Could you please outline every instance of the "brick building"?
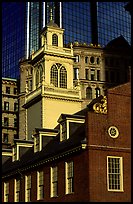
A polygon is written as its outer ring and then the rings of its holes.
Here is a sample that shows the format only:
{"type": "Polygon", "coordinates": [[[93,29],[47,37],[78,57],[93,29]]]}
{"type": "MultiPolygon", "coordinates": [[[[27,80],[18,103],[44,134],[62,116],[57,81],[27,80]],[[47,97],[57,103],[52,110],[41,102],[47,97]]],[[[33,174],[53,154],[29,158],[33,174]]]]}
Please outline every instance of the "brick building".
{"type": "Polygon", "coordinates": [[[85,108],[75,114],[61,114],[59,118],[57,127],[53,129],[40,128],[36,128],[32,136],[33,141],[23,140],[15,140],[10,153],[5,151],[3,154],[2,179],[2,201],[14,202],[25,201],[37,202],[41,201],[46,202],[66,202],[64,201],[75,202],[127,202],[131,201],[131,117],[131,85],[129,81],[128,83],[109,89],[106,96],[101,96],[95,99],[85,108]]]}

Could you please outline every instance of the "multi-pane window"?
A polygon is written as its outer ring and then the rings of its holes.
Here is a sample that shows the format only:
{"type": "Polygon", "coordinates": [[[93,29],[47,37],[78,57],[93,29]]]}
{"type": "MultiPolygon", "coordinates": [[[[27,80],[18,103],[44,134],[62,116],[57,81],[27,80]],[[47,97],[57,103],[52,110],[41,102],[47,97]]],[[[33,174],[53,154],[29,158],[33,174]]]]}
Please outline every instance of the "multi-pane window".
{"type": "Polygon", "coordinates": [[[4,110],[9,111],[9,102],[4,102],[4,110]]]}
{"type": "Polygon", "coordinates": [[[57,46],[58,46],[58,38],[57,34],[53,34],[52,37],[52,45],[57,46]]]}
{"type": "Polygon", "coordinates": [[[50,78],[51,82],[50,83],[54,85],[56,87],[58,87],[58,70],[56,66],[57,65],[53,65],[51,68],[51,73],[49,74],[51,74],[50,78]]]}
{"type": "Polygon", "coordinates": [[[14,182],[15,187],[15,191],[14,200],[15,202],[19,202],[20,200],[20,179],[15,179],[15,184],[14,182]]]}
{"type": "Polygon", "coordinates": [[[107,177],[108,191],[123,191],[123,162],[122,157],[120,157],[108,156],[107,159],[107,177]]]}
{"type": "Polygon", "coordinates": [[[67,88],[67,72],[65,67],[58,63],[57,63],[51,67],[50,78],[50,83],[54,85],[55,87],[66,88],[67,88]]]}
{"type": "Polygon", "coordinates": [[[79,79],[79,68],[74,68],[74,79],[79,79]]]}
{"type": "Polygon", "coordinates": [[[50,171],[51,169],[51,197],[55,197],[58,196],[58,169],[56,165],[55,167],[51,167],[50,171]]]}
{"type": "Polygon", "coordinates": [[[88,99],[92,99],[92,88],[91,87],[87,87],[86,90],[86,98],[88,99]]]}
{"type": "Polygon", "coordinates": [[[72,161],[70,162],[66,162],[65,165],[65,170],[66,172],[65,171],[66,179],[66,194],[69,194],[74,192],[74,173],[73,162],[72,161]]]}
{"type": "Polygon", "coordinates": [[[5,182],[4,185],[4,202],[8,202],[9,200],[9,182],[5,182]]]}
{"type": "Polygon", "coordinates": [[[96,98],[100,96],[100,88],[97,88],[95,89],[96,93],[96,98]]]}
{"type": "Polygon", "coordinates": [[[37,174],[37,199],[39,200],[44,198],[44,175],[43,171],[38,171],[37,174]]]}
{"type": "Polygon", "coordinates": [[[9,118],[5,117],[4,118],[4,126],[9,126],[9,118]]]}
{"type": "Polygon", "coordinates": [[[9,94],[10,94],[10,87],[6,87],[6,93],[9,94]]]}
{"type": "Polygon", "coordinates": [[[95,70],[93,69],[91,69],[91,80],[95,80],[95,70]]]}
{"type": "Polygon", "coordinates": [[[18,111],[18,103],[15,102],[14,105],[14,111],[18,111]]]}
{"type": "Polygon", "coordinates": [[[3,135],[3,141],[4,143],[8,143],[8,135],[9,134],[5,133],[3,135]]]}
{"type": "Polygon", "coordinates": [[[25,176],[25,200],[26,202],[30,202],[31,200],[31,175],[27,175],[29,176],[25,176]]]}
{"type": "Polygon", "coordinates": [[[60,70],[60,87],[63,88],[67,88],[67,73],[65,67],[62,66],[60,70]]]}

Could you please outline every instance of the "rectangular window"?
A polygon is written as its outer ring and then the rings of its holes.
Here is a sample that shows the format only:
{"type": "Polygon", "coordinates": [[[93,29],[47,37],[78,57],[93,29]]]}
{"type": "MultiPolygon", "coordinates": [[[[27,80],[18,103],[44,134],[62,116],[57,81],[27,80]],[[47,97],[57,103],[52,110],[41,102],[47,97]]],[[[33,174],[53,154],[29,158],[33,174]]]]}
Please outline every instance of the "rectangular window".
{"type": "Polygon", "coordinates": [[[20,179],[15,179],[14,182],[15,180],[14,184],[15,186],[14,190],[15,189],[14,201],[17,202],[21,201],[20,200],[20,179]]]}
{"type": "Polygon", "coordinates": [[[5,182],[4,185],[4,202],[8,202],[9,200],[9,182],[5,182]]]}
{"type": "Polygon", "coordinates": [[[9,102],[4,102],[4,110],[9,111],[9,102]]]}
{"type": "Polygon", "coordinates": [[[50,171],[51,169],[51,197],[55,197],[58,196],[58,172],[57,171],[58,169],[56,165],[55,167],[51,167],[50,171]]]}
{"type": "Polygon", "coordinates": [[[74,175],[73,162],[66,162],[65,164],[65,168],[66,182],[66,194],[69,194],[74,192],[74,175]]]}
{"type": "Polygon", "coordinates": [[[87,63],[88,65],[89,59],[88,57],[87,57],[85,57],[85,63],[87,63]]]}
{"type": "Polygon", "coordinates": [[[29,176],[25,176],[25,200],[26,202],[30,202],[31,200],[31,175],[27,175],[29,176]]]}
{"type": "Polygon", "coordinates": [[[3,141],[4,143],[8,143],[8,135],[9,134],[5,133],[3,135],[3,141]]]}
{"type": "Polygon", "coordinates": [[[14,111],[18,111],[18,103],[15,102],[14,105],[14,111]]]}
{"type": "Polygon", "coordinates": [[[44,197],[44,175],[43,171],[38,171],[37,174],[37,200],[43,199],[44,197]]]}
{"type": "Polygon", "coordinates": [[[9,94],[10,94],[10,87],[6,87],[6,93],[9,94]]]}
{"type": "Polygon", "coordinates": [[[5,117],[4,118],[4,126],[7,126],[5,127],[9,126],[9,118],[5,117]]]}
{"type": "Polygon", "coordinates": [[[89,79],[89,70],[87,69],[85,69],[85,77],[88,81],[89,79]]]}
{"type": "Polygon", "coordinates": [[[74,79],[79,79],[79,68],[74,68],[74,79]]]}
{"type": "Polygon", "coordinates": [[[17,127],[17,118],[14,118],[14,127],[17,127]]]}
{"type": "Polygon", "coordinates": [[[80,56],[78,55],[76,55],[74,59],[74,62],[79,62],[80,60],[80,56]]]}
{"type": "Polygon", "coordinates": [[[107,156],[107,177],[108,191],[123,191],[123,162],[122,157],[119,157],[107,156]]]}
{"type": "Polygon", "coordinates": [[[17,92],[17,88],[14,88],[14,93],[16,96],[17,92]]]}
{"type": "Polygon", "coordinates": [[[91,69],[91,80],[95,80],[95,70],[93,69],[91,69]]]}
{"type": "Polygon", "coordinates": [[[97,70],[97,80],[100,81],[100,70],[97,70]]]}

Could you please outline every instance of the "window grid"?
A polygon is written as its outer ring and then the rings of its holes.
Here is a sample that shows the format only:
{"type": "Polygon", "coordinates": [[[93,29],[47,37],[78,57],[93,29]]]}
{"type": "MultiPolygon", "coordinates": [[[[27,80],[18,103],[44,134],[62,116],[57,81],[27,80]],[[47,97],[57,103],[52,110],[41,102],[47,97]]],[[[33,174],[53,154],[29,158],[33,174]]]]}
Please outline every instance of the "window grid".
{"type": "Polygon", "coordinates": [[[106,158],[108,159],[107,163],[108,161],[108,190],[119,190],[117,191],[123,190],[123,186],[122,171],[122,158],[120,157],[110,157],[106,158]]]}
{"type": "Polygon", "coordinates": [[[60,87],[63,88],[67,88],[67,73],[65,67],[61,67],[60,72],[60,87]]]}
{"type": "Polygon", "coordinates": [[[38,199],[43,199],[44,197],[44,175],[43,171],[39,171],[41,172],[38,172],[38,199]]]}
{"type": "Polygon", "coordinates": [[[8,202],[9,200],[9,182],[5,182],[4,185],[4,202],[8,202]]]}
{"type": "Polygon", "coordinates": [[[66,165],[66,194],[69,194],[74,192],[74,182],[73,167],[73,162],[67,162],[66,165]]]}
{"type": "Polygon", "coordinates": [[[55,66],[54,64],[51,68],[50,77],[50,83],[54,85],[55,87],[66,88],[67,88],[67,72],[65,67],[58,63],[57,62],[55,66]]]}
{"type": "Polygon", "coordinates": [[[58,171],[57,173],[58,169],[56,165],[55,167],[51,167],[51,197],[55,197],[58,196],[58,171]]]}
{"type": "Polygon", "coordinates": [[[58,70],[56,66],[57,65],[53,65],[51,68],[51,72],[50,81],[51,79],[50,83],[54,85],[56,87],[58,87],[58,70]]]}

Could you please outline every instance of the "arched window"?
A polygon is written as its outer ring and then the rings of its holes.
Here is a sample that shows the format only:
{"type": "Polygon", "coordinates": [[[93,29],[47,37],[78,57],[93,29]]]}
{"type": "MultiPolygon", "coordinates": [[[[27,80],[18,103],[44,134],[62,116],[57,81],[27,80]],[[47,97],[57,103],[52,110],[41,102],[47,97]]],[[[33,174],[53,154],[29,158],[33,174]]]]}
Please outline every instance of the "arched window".
{"type": "Polygon", "coordinates": [[[52,45],[57,46],[58,46],[58,36],[55,34],[53,34],[52,37],[52,45]]]}
{"type": "Polygon", "coordinates": [[[39,83],[39,70],[37,70],[36,73],[36,89],[38,87],[39,83]]]}
{"type": "Polygon", "coordinates": [[[62,66],[60,69],[60,87],[63,88],[67,88],[67,72],[65,68],[65,67],[62,66]]]}
{"type": "Polygon", "coordinates": [[[96,98],[100,96],[100,88],[97,88],[95,89],[96,93],[96,98]]]}
{"type": "Polygon", "coordinates": [[[42,74],[43,70],[42,65],[39,66],[40,76],[40,83],[42,80],[42,74]]]}
{"type": "Polygon", "coordinates": [[[86,98],[88,99],[92,99],[92,88],[91,87],[87,87],[86,90],[86,98]]]}
{"type": "Polygon", "coordinates": [[[56,87],[58,87],[58,70],[56,66],[57,65],[53,65],[51,68],[50,79],[50,83],[54,85],[56,87]]]}

